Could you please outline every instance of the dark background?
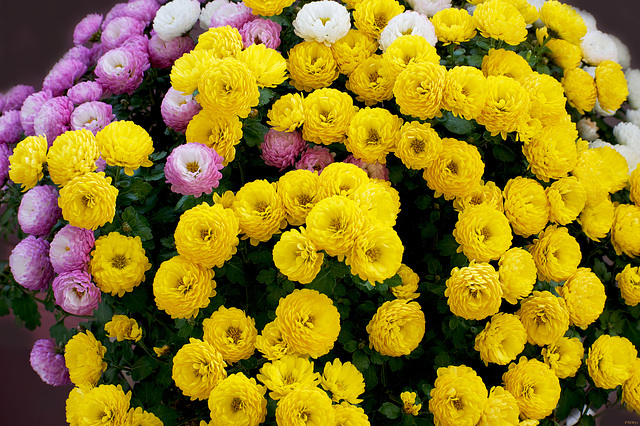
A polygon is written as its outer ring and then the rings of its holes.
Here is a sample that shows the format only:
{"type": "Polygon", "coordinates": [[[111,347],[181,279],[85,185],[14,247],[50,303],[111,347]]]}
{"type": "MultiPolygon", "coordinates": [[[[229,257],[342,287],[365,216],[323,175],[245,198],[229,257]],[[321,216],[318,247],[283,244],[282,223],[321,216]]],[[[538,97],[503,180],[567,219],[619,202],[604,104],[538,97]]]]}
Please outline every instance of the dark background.
{"type": "MultiPolygon", "coordinates": [[[[50,69],[65,52],[73,46],[73,31],[76,24],[89,13],[106,13],[119,1],[111,0],[63,0],[59,1],[25,0],[0,0],[0,94],[17,84],[33,85],[37,91],[41,89],[42,81],[50,69]]],[[[33,332],[15,325],[13,318],[9,316],[0,318],[0,424],[23,425],[65,425],[65,401],[71,386],[55,388],[43,383],[29,365],[29,354],[34,340],[49,337],[48,329],[53,320],[51,313],[44,312],[43,326],[33,332]]],[[[565,2],[590,12],[596,17],[600,30],[617,36],[630,48],[633,68],[640,68],[640,39],[638,35],[638,20],[640,4],[637,0],[569,0],[565,2]]],[[[600,425],[623,425],[627,421],[639,419],[624,410],[616,410],[598,418],[600,425]]],[[[8,255],[5,247],[0,257],[6,259],[8,255]]]]}

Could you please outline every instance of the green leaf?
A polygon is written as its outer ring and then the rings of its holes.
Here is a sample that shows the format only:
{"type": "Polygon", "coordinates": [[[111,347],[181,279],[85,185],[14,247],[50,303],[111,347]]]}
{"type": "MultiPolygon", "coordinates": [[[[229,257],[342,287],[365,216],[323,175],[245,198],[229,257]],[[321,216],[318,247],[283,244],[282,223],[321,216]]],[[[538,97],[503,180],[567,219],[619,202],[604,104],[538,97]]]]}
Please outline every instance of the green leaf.
{"type": "Polygon", "coordinates": [[[59,322],[50,327],[50,335],[58,344],[62,344],[67,342],[71,336],[70,330],[65,326],[63,322],[59,322]]]}
{"type": "Polygon", "coordinates": [[[132,182],[125,188],[120,189],[118,196],[117,202],[120,206],[121,203],[128,204],[133,202],[140,201],[144,200],[148,194],[152,191],[153,187],[147,182],[143,179],[139,177],[135,177],[132,182]]]}
{"type": "Polygon", "coordinates": [[[234,257],[225,263],[226,271],[226,275],[230,282],[238,284],[242,283],[247,282],[246,275],[243,262],[239,257],[234,257]]]}
{"type": "Polygon", "coordinates": [[[344,350],[351,353],[355,352],[357,350],[358,346],[357,342],[354,340],[348,340],[343,346],[344,350]]]}
{"type": "Polygon", "coordinates": [[[310,284],[306,285],[306,288],[312,289],[330,296],[332,294],[336,284],[336,280],[332,274],[330,268],[320,269],[320,273],[316,277],[310,284]]]}
{"type": "Polygon", "coordinates": [[[402,368],[404,364],[401,357],[391,357],[388,363],[391,370],[392,371],[398,371],[402,368]]]}
{"type": "Polygon", "coordinates": [[[134,381],[138,381],[143,379],[150,375],[153,372],[157,365],[157,361],[153,358],[149,357],[142,357],[137,360],[132,367],[131,372],[131,377],[134,381]]]}
{"type": "Polygon", "coordinates": [[[403,425],[406,426],[417,426],[415,419],[416,418],[412,415],[407,414],[403,416],[403,425]]]}
{"type": "Polygon", "coordinates": [[[12,306],[14,315],[24,322],[26,328],[30,330],[34,330],[41,324],[40,319],[41,316],[38,310],[38,306],[33,297],[24,294],[23,296],[12,300],[12,306]]]}
{"type": "Polygon", "coordinates": [[[1,298],[0,299],[0,316],[4,316],[9,314],[10,313],[9,306],[6,299],[3,297],[1,298]]]}
{"type": "Polygon", "coordinates": [[[261,88],[259,89],[260,95],[258,106],[259,107],[261,107],[267,104],[271,101],[275,94],[276,93],[272,90],[268,88],[261,88]]]}
{"type": "Polygon", "coordinates": [[[580,426],[596,426],[596,418],[590,415],[586,415],[582,417],[582,422],[581,420],[580,426]]]}
{"type": "Polygon", "coordinates": [[[476,126],[471,122],[465,119],[454,116],[450,111],[446,115],[447,119],[444,123],[446,128],[453,133],[460,135],[466,135],[472,133],[476,126]]]}
{"type": "Polygon", "coordinates": [[[396,405],[390,402],[384,402],[378,411],[382,414],[389,419],[396,419],[400,417],[401,413],[401,408],[396,405]]]}
{"type": "Polygon", "coordinates": [[[263,283],[268,285],[276,282],[277,272],[274,268],[268,268],[270,269],[260,271],[256,279],[258,282],[263,283]]]}
{"type": "Polygon", "coordinates": [[[177,410],[168,406],[163,404],[164,405],[159,405],[152,408],[148,410],[154,414],[166,425],[174,425],[179,418],[179,414],[177,410]]]}
{"type": "Polygon", "coordinates": [[[436,247],[438,248],[440,255],[445,256],[450,256],[456,253],[458,246],[459,246],[452,234],[446,234],[436,243],[436,247]]]}
{"type": "Polygon", "coordinates": [[[110,305],[113,300],[109,295],[108,299],[106,294],[103,294],[103,298],[101,303],[98,307],[94,312],[95,317],[100,323],[104,324],[111,321],[113,315],[113,311],[110,305]]]}
{"type": "Polygon", "coordinates": [[[243,124],[243,136],[246,142],[247,146],[251,147],[256,146],[260,146],[264,142],[264,138],[270,128],[260,123],[260,121],[256,119],[246,119],[243,124]]]}
{"type": "Polygon", "coordinates": [[[366,353],[360,350],[354,352],[352,356],[353,363],[359,371],[363,372],[369,367],[370,363],[369,357],[368,357],[366,353]]]}
{"type": "Polygon", "coordinates": [[[515,161],[516,157],[515,153],[509,148],[503,145],[494,145],[493,150],[493,154],[495,158],[503,162],[507,162],[507,163],[515,161]]]}
{"type": "Polygon", "coordinates": [[[445,351],[441,351],[434,359],[434,366],[436,369],[440,367],[446,367],[450,365],[451,363],[451,359],[447,352],[445,351]]]}
{"type": "Polygon", "coordinates": [[[599,409],[603,405],[605,404],[608,398],[608,393],[606,390],[598,388],[592,388],[589,392],[588,399],[591,407],[595,410],[599,409]]]}
{"type": "Polygon", "coordinates": [[[484,50],[489,51],[491,48],[491,46],[487,43],[483,41],[478,41],[476,44],[478,47],[484,50]]]}
{"type": "Polygon", "coordinates": [[[402,285],[402,278],[397,274],[392,277],[387,279],[377,286],[378,288],[382,288],[383,285],[385,285],[389,288],[397,287],[398,286],[402,285]]]}
{"type": "Polygon", "coordinates": [[[135,386],[135,398],[139,400],[142,406],[151,406],[159,404],[162,402],[162,397],[164,389],[153,382],[144,381],[146,382],[137,383],[135,386]]]}

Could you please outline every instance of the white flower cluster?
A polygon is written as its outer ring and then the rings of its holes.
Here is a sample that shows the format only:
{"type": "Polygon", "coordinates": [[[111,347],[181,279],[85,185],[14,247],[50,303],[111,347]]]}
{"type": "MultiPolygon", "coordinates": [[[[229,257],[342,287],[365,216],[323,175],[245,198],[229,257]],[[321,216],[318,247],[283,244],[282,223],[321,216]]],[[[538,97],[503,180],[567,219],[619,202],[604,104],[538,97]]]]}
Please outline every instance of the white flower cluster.
{"type": "Polygon", "coordinates": [[[200,3],[196,0],[174,0],[161,6],[157,12],[153,22],[153,27],[159,38],[166,42],[181,36],[185,33],[191,30],[200,17],[200,3]]]}

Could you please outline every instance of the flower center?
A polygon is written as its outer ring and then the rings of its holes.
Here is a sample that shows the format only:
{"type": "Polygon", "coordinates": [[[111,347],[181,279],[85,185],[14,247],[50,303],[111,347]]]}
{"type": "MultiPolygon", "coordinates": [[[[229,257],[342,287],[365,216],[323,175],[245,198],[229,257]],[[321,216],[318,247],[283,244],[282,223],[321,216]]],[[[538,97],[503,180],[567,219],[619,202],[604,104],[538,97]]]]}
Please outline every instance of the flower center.
{"type": "Polygon", "coordinates": [[[207,242],[212,240],[213,235],[213,231],[210,229],[202,229],[201,232],[201,239],[207,242]]]}
{"type": "Polygon", "coordinates": [[[298,203],[302,206],[306,206],[306,205],[311,203],[313,198],[306,194],[301,194],[297,199],[298,203]]]}
{"type": "Polygon", "coordinates": [[[82,203],[83,203],[85,207],[89,207],[90,208],[94,206],[95,204],[95,198],[93,194],[85,194],[82,198],[82,203]]]}
{"type": "Polygon", "coordinates": [[[116,255],[112,258],[111,263],[112,267],[116,268],[117,269],[122,269],[127,266],[128,262],[128,259],[123,255],[116,255]]]}
{"type": "Polygon", "coordinates": [[[243,410],[245,407],[245,402],[239,398],[233,398],[231,406],[233,412],[237,412],[243,410]]]}
{"type": "Polygon", "coordinates": [[[459,397],[451,397],[450,396],[449,401],[454,408],[459,411],[464,409],[464,405],[462,401],[459,397]]]}
{"type": "Polygon", "coordinates": [[[416,138],[411,141],[411,148],[413,149],[414,153],[418,154],[424,152],[425,143],[423,140],[419,139],[416,138]]]}
{"type": "Polygon", "coordinates": [[[232,326],[227,329],[227,337],[228,337],[232,340],[234,344],[237,344],[240,340],[242,335],[242,331],[238,328],[232,326]]]}
{"type": "Polygon", "coordinates": [[[380,253],[378,249],[376,248],[371,248],[366,251],[365,254],[369,261],[373,263],[378,261],[380,257],[380,253]]]}
{"type": "Polygon", "coordinates": [[[196,173],[200,171],[200,168],[198,163],[194,161],[193,162],[187,163],[186,166],[187,171],[191,172],[192,173],[196,173]]]}
{"type": "Polygon", "coordinates": [[[371,129],[368,136],[367,143],[372,145],[376,145],[380,143],[380,136],[376,130],[375,129],[371,129]]]}
{"type": "Polygon", "coordinates": [[[454,175],[457,175],[458,173],[458,168],[457,164],[453,161],[451,161],[447,164],[446,169],[447,171],[454,175]]]}

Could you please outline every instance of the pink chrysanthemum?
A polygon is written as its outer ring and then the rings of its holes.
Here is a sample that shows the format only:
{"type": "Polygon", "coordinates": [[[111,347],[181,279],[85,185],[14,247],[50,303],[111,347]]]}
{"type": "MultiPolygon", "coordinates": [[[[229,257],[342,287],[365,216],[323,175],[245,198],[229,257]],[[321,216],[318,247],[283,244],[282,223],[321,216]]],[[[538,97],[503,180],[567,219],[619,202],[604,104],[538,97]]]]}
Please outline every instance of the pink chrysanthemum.
{"type": "Polygon", "coordinates": [[[262,18],[258,18],[245,24],[244,24],[240,30],[244,46],[246,48],[254,44],[264,44],[267,48],[276,49],[278,48],[281,42],[280,36],[282,28],[279,24],[271,20],[262,18]]]}
{"type": "Polygon", "coordinates": [[[75,45],[81,45],[86,43],[92,40],[96,34],[100,31],[100,27],[103,18],[101,14],[89,14],[78,23],[74,29],[73,38],[75,45]]]}
{"type": "Polygon", "coordinates": [[[16,110],[11,110],[0,116],[0,143],[6,143],[11,144],[16,143],[20,140],[23,133],[23,129],[21,124],[20,111],[16,110]]]}
{"type": "Polygon", "coordinates": [[[37,236],[44,236],[48,235],[56,221],[62,217],[62,212],[58,204],[58,190],[53,186],[47,184],[42,186],[36,186],[25,193],[21,201],[18,211],[17,217],[21,228],[25,233],[37,236]]]}
{"type": "Polygon", "coordinates": [[[283,132],[272,129],[271,128],[265,136],[260,148],[262,152],[261,157],[267,165],[277,167],[281,171],[290,166],[293,166],[297,158],[300,154],[307,147],[307,143],[303,140],[301,136],[297,131],[289,132],[283,132]]]}
{"type": "Polygon", "coordinates": [[[9,263],[12,274],[17,283],[30,290],[41,291],[47,289],[54,276],[54,271],[49,258],[49,248],[50,244],[47,240],[33,236],[28,236],[15,246],[9,257],[9,263]]]}
{"type": "Polygon", "coordinates": [[[66,90],[72,87],[78,79],[84,75],[87,70],[87,65],[83,62],[74,58],[63,58],[55,64],[44,79],[42,86],[44,90],[50,90],[54,96],[60,96],[64,94],[66,90]]]}
{"type": "Polygon", "coordinates": [[[127,3],[121,3],[117,4],[108,12],[102,25],[103,30],[108,23],[117,18],[124,16],[134,18],[145,23],[145,27],[149,25],[153,19],[161,4],[165,3],[164,1],[148,0],[132,0],[127,3]]]}
{"type": "Polygon", "coordinates": [[[4,104],[2,108],[2,113],[6,113],[8,111],[21,109],[22,106],[27,97],[36,92],[32,86],[24,85],[16,85],[9,90],[4,96],[4,104]]]}
{"type": "Polygon", "coordinates": [[[61,307],[64,311],[76,315],[91,315],[101,302],[101,291],[91,280],[91,275],[85,271],[75,270],[76,271],[62,273],[55,278],[52,284],[56,304],[61,307]]]}
{"type": "Polygon", "coordinates": [[[352,155],[349,155],[343,162],[347,163],[351,163],[356,165],[362,169],[367,172],[368,176],[373,179],[378,179],[388,181],[389,179],[389,171],[386,165],[379,162],[373,163],[367,163],[361,160],[356,158],[352,155]]]}
{"type": "Polygon", "coordinates": [[[105,25],[101,35],[101,41],[104,47],[109,50],[119,47],[128,39],[136,35],[142,35],[145,29],[146,24],[134,18],[126,16],[122,16],[112,20],[107,24],[105,25]]]}
{"type": "Polygon", "coordinates": [[[70,88],[67,92],[67,96],[74,104],[78,105],[82,104],[86,102],[99,101],[103,94],[102,86],[98,83],[94,81],[85,81],[77,84],[70,88]]]}
{"type": "Polygon", "coordinates": [[[46,102],[39,110],[34,119],[34,130],[37,135],[45,135],[49,146],[50,147],[58,136],[70,129],[70,120],[74,107],[73,102],[64,95],[59,97],[55,97],[46,102]]]}
{"type": "Polygon", "coordinates": [[[74,130],[86,129],[91,131],[94,135],[115,120],[116,116],[112,112],[112,105],[98,101],[92,101],[90,102],[86,102],[78,106],[71,115],[70,120],[71,129],[74,130]]]}
{"type": "Polygon", "coordinates": [[[152,36],[149,41],[148,47],[151,64],[154,68],[168,68],[172,67],[174,62],[184,54],[190,51],[195,47],[195,43],[190,36],[178,37],[169,41],[164,41],[156,34],[152,32],[152,36]]]}
{"type": "Polygon", "coordinates": [[[240,30],[246,23],[255,20],[256,16],[252,14],[252,10],[243,3],[227,3],[220,6],[212,16],[210,23],[210,28],[221,27],[229,25],[240,30]]]}
{"type": "Polygon", "coordinates": [[[161,113],[163,120],[167,126],[180,133],[184,133],[189,123],[194,116],[200,112],[201,107],[192,94],[186,95],[178,91],[171,87],[167,92],[161,104],[161,113]]]}
{"type": "Polygon", "coordinates": [[[326,166],[334,162],[334,158],[336,154],[331,152],[328,148],[321,146],[314,146],[306,149],[301,155],[299,160],[295,165],[295,169],[304,169],[317,172],[319,175],[326,166]]]}
{"type": "Polygon", "coordinates": [[[10,163],[9,158],[12,154],[11,150],[7,144],[0,144],[0,186],[5,184],[9,174],[10,163]]]}
{"type": "Polygon", "coordinates": [[[35,342],[30,354],[30,363],[33,369],[45,383],[54,386],[59,386],[71,384],[68,368],[66,366],[63,350],[57,348],[55,342],[51,339],[40,339],[35,342]]]}
{"type": "Polygon", "coordinates": [[[93,232],[87,229],[75,227],[71,225],[67,225],[56,233],[50,245],[49,254],[51,264],[56,273],[60,274],[77,270],[87,270],[90,259],[90,254],[95,244],[95,238],[93,232]]]}
{"type": "Polygon", "coordinates": [[[71,59],[76,60],[84,64],[88,68],[93,67],[97,59],[95,56],[96,54],[93,48],[89,48],[85,46],[74,46],[65,53],[61,59],[61,60],[69,60],[71,59]]]}
{"type": "Polygon", "coordinates": [[[129,45],[125,45],[118,48],[108,51],[99,59],[94,72],[97,76],[96,81],[100,83],[104,90],[116,95],[125,93],[132,94],[138,87],[142,81],[144,76],[144,71],[149,68],[144,68],[144,57],[142,57],[139,49],[134,48],[129,45]]]}
{"type": "Polygon", "coordinates": [[[164,171],[167,182],[171,184],[171,190],[177,193],[199,197],[204,193],[209,194],[213,189],[218,187],[219,180],[222,176],[219,170],[223,168],[222,164],[223,158],[217,154],[215,150],[210,148],[203,144],[199,143],[188,143],[179,146],[173,150],[167,159],[164,171]]]}
{"type": "Polygon", "coordinates": [[[34,128],[34,121],[37,114],[41,107],[48,101],[53,98],[53,96],[50,90],[42,90],[44,91],[37,92],[27,97],[24,102],[20,110],[21,124],[26,136],[35,136],[36,134],[34,128]]]}

